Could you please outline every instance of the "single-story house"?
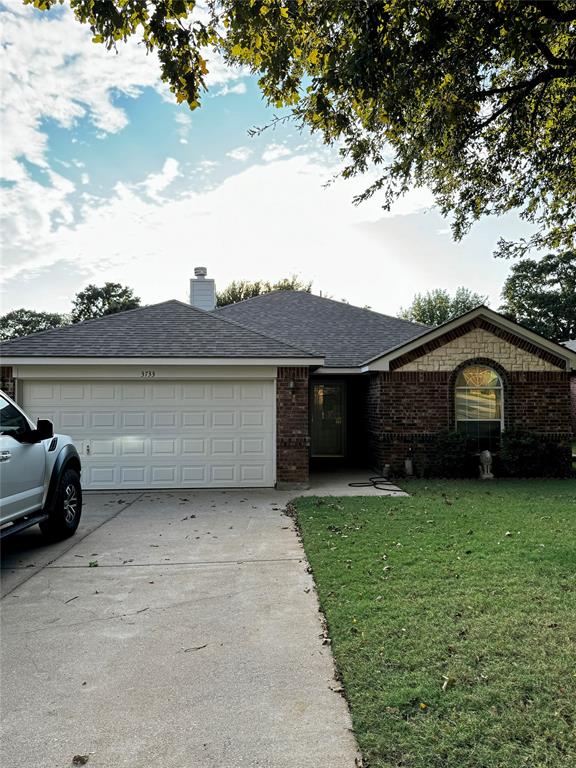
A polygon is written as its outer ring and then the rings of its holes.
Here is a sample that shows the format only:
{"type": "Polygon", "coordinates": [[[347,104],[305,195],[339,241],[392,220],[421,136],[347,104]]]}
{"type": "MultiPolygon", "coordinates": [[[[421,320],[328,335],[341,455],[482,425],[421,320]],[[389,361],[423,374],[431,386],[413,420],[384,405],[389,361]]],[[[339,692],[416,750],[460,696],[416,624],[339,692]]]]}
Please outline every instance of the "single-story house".
{"type": "MultiPolygon", "coordinates": [[[[571,395],[572,417],[572,424],[575,440],[576,438],[576,370],[573,370],[571,376],[571,395]]],[[[572,351],[576,353],[576,339],[572,339],[562,343],[562,344],[572,351]]]]}
{"type": "Polygon", "coordinates": [[[310,469],[338,465],[380,469],[387,464],[399,471],[410,456],[417,470],[426,461],[433,436],[446,428],[463,432],[481,448],[496,446],[501,432],[512,426],[534,431],[561,443],[571,441],[570,374],[576,367],[576,351],[549,341],[482,305],[435,329],[304,292],[275,292],[215,310],[214,284],[200,268],[191,283],[191,304],[170,301],[0,343],[2,385],[32,416],[52,419],[56,430],[73,436],[83,461],[83,487],[90,489],[112,489],[299,486],[308,483],[310,469]]]}

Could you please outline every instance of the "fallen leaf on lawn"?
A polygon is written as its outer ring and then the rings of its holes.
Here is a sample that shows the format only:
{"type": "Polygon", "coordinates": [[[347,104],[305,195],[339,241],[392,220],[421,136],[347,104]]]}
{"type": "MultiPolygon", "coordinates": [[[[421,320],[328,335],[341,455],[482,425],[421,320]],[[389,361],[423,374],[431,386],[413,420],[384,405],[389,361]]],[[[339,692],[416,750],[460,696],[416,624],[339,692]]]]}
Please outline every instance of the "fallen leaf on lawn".
{"type": "Polygon", "coordinates": [[[442,685],[442,690],[445,691],[450,687],[454,685],[455,681],[454,677],[448,676],[443,676],[444,681],[442,685]]]}

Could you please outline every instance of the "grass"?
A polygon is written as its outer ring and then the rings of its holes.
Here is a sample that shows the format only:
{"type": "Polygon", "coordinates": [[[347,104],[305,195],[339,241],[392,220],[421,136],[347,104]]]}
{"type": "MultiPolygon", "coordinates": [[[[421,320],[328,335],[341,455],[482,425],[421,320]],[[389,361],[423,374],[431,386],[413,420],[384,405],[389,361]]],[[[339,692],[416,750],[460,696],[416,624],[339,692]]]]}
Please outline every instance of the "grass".
{"type": "Polygon", "coordinates": [[[495,481],[491,482],[413,481],[407,487],[412,497],[304,498],[296,502],[299,525],[328,627],[335,659],[350,707],[355,732],[367,766],[374,768],[574,768],[576,760],[576,481],[495,481]]]}

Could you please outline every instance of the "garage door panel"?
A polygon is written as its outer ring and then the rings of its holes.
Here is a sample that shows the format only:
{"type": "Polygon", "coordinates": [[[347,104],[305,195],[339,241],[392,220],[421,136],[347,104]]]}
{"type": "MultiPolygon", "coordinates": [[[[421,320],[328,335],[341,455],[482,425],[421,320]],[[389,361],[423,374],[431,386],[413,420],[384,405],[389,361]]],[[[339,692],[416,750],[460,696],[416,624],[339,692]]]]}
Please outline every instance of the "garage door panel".
{"type": "Polygon", "coordinates": [[[52,419],[56,430],[72,436],[81,455],[83,466],[83,484],[86,489],[186,487],[272,486],[274,482],[274,385],[272,381],[252,382],[125,382],[25,382],[23,389],[25,406],[32,416],[52,419]]]}
{"type": "Polygon", "coordinates": [[[227,429],[236,426],[236,420],[237,412],[232,410],[216,410],[212,412],[212,419],[211,426],[214,428],[222,428],[227,429]]]}
{"type": "Polygon", "coordinates": [[[153,466],[151,469],[151,483],[157,486],[164,487],[167,485],[173,485],[176,481],[176,467],[172,466],[153,466]]]}
{"type": "Polygon", "coordinates": [[[202,438],[192,438],[188,439],[184,438],[182,442],[182,452],[184,455],[205,456],[207,451],[207,440],[202,438]]]}
{"type": "Polygon", "coordinates": [[[206,426],[206,422],[207,414],[205,411],[190,411],[182,413],[182,427],[201,427],[206,426]]]}
{"type": "Polygon", "coordinates": [[[130,402],[145,401],[147,392],[145,383],[123,383],[118,386],[118,392],[117,396],[121,399],[130,402]]]}
{"type": "Polygon", "coordinates": [[[92,384],[90,387],[90,400],[94,401],[99,400],[108,401],[115,400],[117,395],[115,384],[92,384]]]}
{"type": "Polygon", "coordinates": [[[152,428],[157,428],[176,427],[178,423],[178,415],[175,411],[169,410],[171,411],[157,411],[152,413],[152,428]]]}
{"type": "Polygon", "coordinates": [[[247,485],[264,482],[264,471],[262,465],[242,465],[240,468],[240,480],[247,485]]]}
{"type": "Polygon", "coordinates": [[[191,484],[193,486],[201,486],[206,485],[207,481],[207,475],[206,471],[207,467],[204,465],[189,465],[182,468],[182,477],[183,485],[191,484]]]}
{"type": "Polygon", "coordinates": [[[143,428],[147,426],[147,414],[140,411],[138,412],[122,412],[120,418],[120,426],[122,429],[133,428],[143,428]]]}
{"type": "Polygon", "coordinates": [[[91,421],[90,425],[92,428],[99,429],[103,428],[108,429],[112,428],[113,429],[117,428],[118,424],[117,423],[119,414],[114,412],[109,411],[107,412],[95,412],[91,414],[91,421]]]}
{"type": "Polygon", "coordinates": [[[155,402],[165,401],[169,402],[173,402],[178,399],[177,390],[177,384],[159,383],[153,383],[148,385],[149,387],[151,399],[155,402]]]}
{"type": "Polygon", "coordinates": [[[60,389],[60,398],[64,401],[71,401],[69,400],[81,401],[85,399],[86,391],[86,386],[82,384],[61,384],[60,389]]]}
{"type": "Polygon", "coordinates": [[[90,452],[93,457],[104,456],[109,457],[115,455],[116,451],[116,441],[113,439],[107,439],[105,440],[91,440],[91,445],[90,452]]]}

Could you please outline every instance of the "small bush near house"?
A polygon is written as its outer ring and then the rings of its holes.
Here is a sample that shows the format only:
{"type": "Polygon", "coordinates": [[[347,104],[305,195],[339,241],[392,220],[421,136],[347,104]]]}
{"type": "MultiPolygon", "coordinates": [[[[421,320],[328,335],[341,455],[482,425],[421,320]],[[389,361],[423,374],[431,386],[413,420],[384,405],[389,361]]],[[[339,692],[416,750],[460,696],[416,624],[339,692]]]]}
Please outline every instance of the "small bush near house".
{"type": "MultiPolygon", "coordinates": [[[[573,476],[571,445],[548,439],[541,435],[523,430],[509,429],[502,433],[499,450],[494,452],[494,475],[502,477],[535,478],[540,477],[562,478],[573,476]]],[[[438,478],[457,479],[478,477],[478,449],[463,435],[457,432],[447,430],[437,434],[427,446],[425,456],[420,462],[416,461],[417,474],[426,478],[438,478]]]]}
{"type": "Polygon", "coordinates": [[[462,478],[471,477],[477,474],[476,466],[477,462],[469,450],[467,438],[458,432],[446,430],[435,435],[428,448],[426,463],[422,466],[421,473],[424,477],[449,478],[462,478]]]}
{"type": "Polygon", "coordinates": [[[549,440],[538,434],[520,430],[511,429],[503,432],[501,440],[501,449],[498,463],[500,472],[503,476],[516,477],[568,477],[572,474],[571,463],[571,449],[568,443],[564,444],[549,440]]]}

